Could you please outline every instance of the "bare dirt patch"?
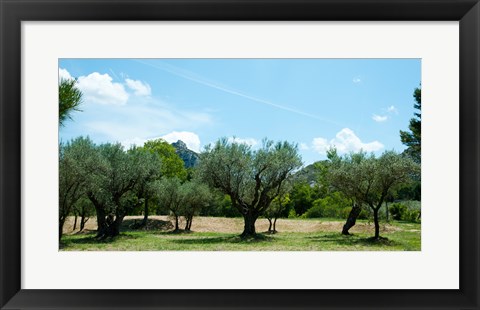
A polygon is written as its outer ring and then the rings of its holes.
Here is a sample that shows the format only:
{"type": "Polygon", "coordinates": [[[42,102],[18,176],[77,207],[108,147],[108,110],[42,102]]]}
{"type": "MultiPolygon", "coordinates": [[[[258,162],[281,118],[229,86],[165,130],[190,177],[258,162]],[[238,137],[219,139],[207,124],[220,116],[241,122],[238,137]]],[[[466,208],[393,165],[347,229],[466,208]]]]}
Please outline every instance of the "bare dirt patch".
{"type": "MultiPolygon", "coordinates": [[[[340,232],[345,221],[325,221],[321,219],[315,220],[278,219],[276,226],[277,231],[282,232],[302,232],[307,233],[312,232],[340,232]]],[[[243,230],[243,218],[204,217],[193,217],[192,231],[203,232],[241,233],[243,230]]],[[[145,229],[148,230],[166,231],[173,230],[173,220],[168,216],[149,216],[150,221],[145,229]]],[[[353,233],[368,233],[373,231],[374,227],[373,223],[358,223],[349,231],[353,233]]],[[[129,216],[125,218],[122,230],[131,230],[130,226],[141,221],[144,216],[129,216]]],[[[78,225],[75,231],[73,230],[74,218],[70,216],[67,220],[64,226],[64,233],[69,234],[73,234],[78,233],[78,225]]],[[[269,225],[268,220],[264,219],[258,219],[256,223],[256,228],[257,232],[267,232],[269,225]]],[[[392,232],[401,230],[400,228],[387,224],[382,223],[380,226],[380,232],[392,232]]],[[[97,227],[95,218],[91,218],[86,224],[85,230],[88,232],[95,231],[97,227]]],[[[182,219],[179,225],[182,229],[185,224],[182,219]]]]}

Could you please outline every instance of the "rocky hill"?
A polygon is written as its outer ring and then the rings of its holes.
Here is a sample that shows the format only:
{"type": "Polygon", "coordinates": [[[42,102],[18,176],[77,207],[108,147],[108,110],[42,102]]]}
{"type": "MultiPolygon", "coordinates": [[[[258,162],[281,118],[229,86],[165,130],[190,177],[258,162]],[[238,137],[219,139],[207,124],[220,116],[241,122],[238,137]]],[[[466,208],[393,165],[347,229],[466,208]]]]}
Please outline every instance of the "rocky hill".
{"type": "Polygon", "coordinates": [[[196,166],[198,163],[199,159],[199,155],[195,152],[189,149],[188,148],[186,144],[183,141],[179,140],[176,142],[172,143],[172,145],[176,150],[177,155],[184,161],[185,165],[186,168],[190,168],[196,166]]]}
{"type": "Polygon", "coordinates": [[[318,161],[305,167],[295,173],[293,177],[294,177],[295,181],[300,182],[308,183],[312,186],[318,183],[318,182],[322,175],[322,169],[319,167],[323,166],[328,165],[328,161],[318,161]]]}

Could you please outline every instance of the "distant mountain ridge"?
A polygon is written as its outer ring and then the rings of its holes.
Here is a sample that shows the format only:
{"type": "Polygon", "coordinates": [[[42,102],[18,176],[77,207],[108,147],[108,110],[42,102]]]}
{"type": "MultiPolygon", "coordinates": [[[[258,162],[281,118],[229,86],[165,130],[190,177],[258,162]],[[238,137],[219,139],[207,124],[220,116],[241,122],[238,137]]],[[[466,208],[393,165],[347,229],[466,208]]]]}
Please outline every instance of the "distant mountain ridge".
{"type": "Polygon", "coordinates": [[[183,160],[186,168],[190,168],[194,167],[198,164],[199,160],[199,154],[189,149],[188,148],[186,144],[183,141],[179,140],[178,141],[171,144],[176,150],[177,155],[183,160]]]}
{"type": "Polygon", "coordinates": [[[326,165],[324,164],[328,161],[318,161],[306,166],[301,169],[294,174],[293,177],[296,181],[301,182],[307,183],[311,186],[313,186],[318,183],[321,173],[318,166],[316,165],[326,165]]]}

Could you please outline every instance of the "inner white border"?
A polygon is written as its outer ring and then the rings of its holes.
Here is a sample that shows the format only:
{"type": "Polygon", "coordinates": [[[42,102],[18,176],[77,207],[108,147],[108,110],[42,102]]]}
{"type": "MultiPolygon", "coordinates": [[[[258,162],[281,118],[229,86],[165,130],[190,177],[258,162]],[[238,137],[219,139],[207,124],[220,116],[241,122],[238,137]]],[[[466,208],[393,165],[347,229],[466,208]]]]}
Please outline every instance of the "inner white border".
{"type": "Polygon", "coordinates": [[[94,22],[22,22],[22,289],[214,289],[455,289],[459,287],[459,22],[147,22],[94,22]],[[422,252],[58,252],[58,202],[57,79],[59,58],[238,58],[422,58],[422,252]]]}

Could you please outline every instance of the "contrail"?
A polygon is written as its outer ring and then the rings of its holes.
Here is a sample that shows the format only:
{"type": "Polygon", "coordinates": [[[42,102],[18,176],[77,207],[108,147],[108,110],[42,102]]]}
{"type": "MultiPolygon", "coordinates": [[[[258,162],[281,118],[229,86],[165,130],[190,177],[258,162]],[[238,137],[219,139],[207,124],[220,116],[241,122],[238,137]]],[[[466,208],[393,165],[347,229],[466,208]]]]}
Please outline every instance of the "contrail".
{"type": "Polygon", "coordinates": [[[314,115],[295,109],[252,96],[240,91],[224,86],[220,85],[220,83],[208,80],[196,74],[186,70],[164,63],[157,64],[159,63],[154,64],[140,60],[133,60],[140,63],[146,65],[162,70],[202,85],[209,87],[231,94],[248,99],[252,101],[260,103],[274,107],[279,109],[297,114],[337,125],[342,127],[342,125],[333,121],[314,115]]]}
{"type": "Polygon", "coordinates": [[[109,70],[117,80],[121,80],[120,79],[110,67],[109,70]]]}

